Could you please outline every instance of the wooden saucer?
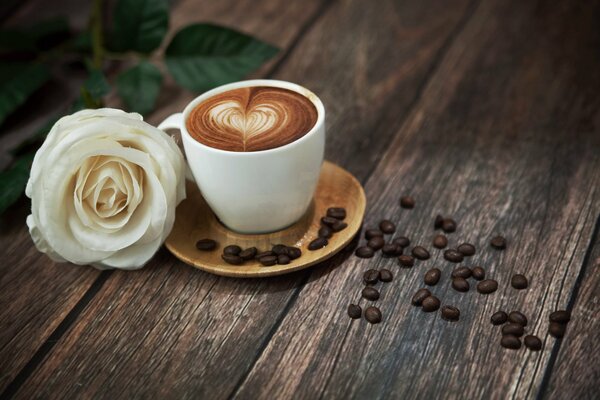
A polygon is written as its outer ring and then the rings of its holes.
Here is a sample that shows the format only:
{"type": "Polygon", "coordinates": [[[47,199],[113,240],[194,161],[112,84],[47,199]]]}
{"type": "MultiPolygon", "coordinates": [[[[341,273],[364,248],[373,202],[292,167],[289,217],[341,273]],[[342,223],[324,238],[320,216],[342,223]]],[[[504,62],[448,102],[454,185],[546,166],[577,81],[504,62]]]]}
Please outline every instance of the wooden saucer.
{"type": "Polygon", "coordinates": [[[261,277],[279,275],[309,267],[333,256],[352,240],[359,229],[364,215],[366,200],[362,186],[349,172],[330,162],[324,161],[322,168],[320,178],[313,201],[304,216],[295,224],[283,230],[267,234],[246,235],[234,232],[221,224],[207,205],[195,183],[187,181],[187,198],[177,207],[174,227],[166,242],[166,247],[179,259],[192,266],[214,274],[233,277],[261,277]],[[261,251],[270,250],[272,246],[280,243],[301,248],[302,256],[286,265],[263,266],[255,260],[249,261],[239,266],[230,265],[224,262],[221,257],[223,247],[232,244],[236,244],[243,248],[255,246],[261,251]],[[345,207],[347,214],[345,221],[348,226],[330,238],[328,246],[315,251],[309,251],[307,247],[309,242],[316,238],[321,218],[329,207],[345,207]],[[200,251],[195,248],[196,240],[210,238],[217,241],[219,245],[214,251],[200,251]]]}

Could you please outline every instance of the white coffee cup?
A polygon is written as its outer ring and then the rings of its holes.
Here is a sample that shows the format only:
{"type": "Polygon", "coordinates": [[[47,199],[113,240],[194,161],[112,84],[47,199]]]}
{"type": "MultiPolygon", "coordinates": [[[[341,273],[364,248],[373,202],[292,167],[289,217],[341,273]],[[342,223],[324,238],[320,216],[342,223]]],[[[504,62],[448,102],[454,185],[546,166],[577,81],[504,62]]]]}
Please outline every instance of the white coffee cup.
{"type": "Polygon", "coordinates": [[[180,129],[188,164],[195,180],[204,198],[222,223],[233,230],[242,233],[263,233],[276,231],[287,227],[299,220],[309,207],[318,181],[325,148],[325,110],[321,101],[316,95],[305,88],[293,83],[276,80],[249,80],[224,85],[206,92],[189,103],[182,113],[173,114],[164,120],[157,128],[162,129],[180,129]],[[253,86],[264,86],[288,89],[303,95],[313,103],[317,110],[317,121],[309,132],[293,142],[267,150],[248,152],[234,152],[213,148],[196,141],[187,131],[185,122],[189,114],[198,104],[215,95],[230,90],[253,86]]]}

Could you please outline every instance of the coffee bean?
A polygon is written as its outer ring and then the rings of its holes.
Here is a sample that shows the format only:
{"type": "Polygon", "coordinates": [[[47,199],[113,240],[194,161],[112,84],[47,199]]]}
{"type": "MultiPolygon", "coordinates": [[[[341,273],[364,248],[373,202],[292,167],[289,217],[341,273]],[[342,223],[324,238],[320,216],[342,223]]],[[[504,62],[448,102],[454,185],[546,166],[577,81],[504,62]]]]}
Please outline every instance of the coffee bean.
{"type": "Polygon", "coordinates": [[[278,260],[278,256],[276,255],[268,255],[260,258],[259,257],[259,262],[264,266],[272,266],[276,264],[278,260]]]}
{"type": "Polygon", "coordinates": [[[492,293],[496,291],[498,287],[498,283],[495,280],[487,279],[478,283],[477,287],[477,291],[482,294],[488,294],[492,293]]]}
{"type": "Polygon", "coordinates": [[[393,275],[391,271],[387,269],[381,269],[379,272],[380,276],[380,280],[383,282],[391,282],[393,279],[393,275]]]}
{"type": "Polygon", "coordinates": [[[422,308],[424,312],[432,312],[437,310],[440,306],[440,300],[436,297],[432,295],[429,296],[422,300],[422,308]]]}
{"type": "Polygon", "coordinates": [[[402,247],[394,243],[386,243],[382,248],[382,253],[386,256],[387,256],[391,257],[400,255],[402,252],[402,247]]]}
{"type": "Polygon", "coordinates": [[[321,226],[318,231],[318,237],[320,237],[328,239],[332,237],[333,235],[333,230],[328,226],[321,226]]]}
{"type": "Polygon", "coordinates": [[[216,241],[211,239],[206,238],[204,239],[198,240],[196,243],[196,247],[198,250],[205,251],[210,251],[214,250],[217,246],[217,242],[216,241]]]}
{"type": "Polygon", "coordinates": [[[239,254],[242,250],[240,246],[236,245],[227,245],[223,250],[223,254],[228,255],[239,255],[239,254]]]}
{"type": "Polygon", "coordinates": [[[485,271],[482,267],[478,266],[471,268],[472,273],[472,277],[477,280],[483,280],[485,277],[485,271]]]}
{"type": "Polygon", "coordinates": [[[414,208],[415,204],[415,199],[410,196],[404,196],[400,198],[400,204],[402,208],[410,209],[414,208]]]}
{"type": "Polygon", "coordinates": [[[442,215],[439,214],[435,216],[434,223],[434,229],[436,230],[442,228],[444,219],[442,215]]]}
{"type": "Polygon", "coordinates": [[[451,262],[458,263],[463,261],[463,255],[457,251],[453,249],[449,249],[444,251],[444,258],[449,261],[451,262]]]}
{"type": "Polygon", "coordinates": [[[372,258],[374,254],[374,250],[371,248],[367,246],[360,246],[362,247],[358,247],[355,251],[355,255],[361,258],[372,258]]]}
{"type": "Polygon", "coordinates": [[[315,239],[309,243],[308,248],[308,250],[314,251],[323,248],[328,245],[328,240],[324,238],[320,237],[316,239],[315,239]]]}
{"type": "Polygon", "coordinates": [[[497,237],[492,238],[490,242],[491,246],[497,249],[505,249],[506,247],[506,241],[504,237],[500,236],[495,236],[497,237]]]}
{"type": "Polygon", "coordinates": [[[551,322],[549,326],[548,333],[549,331],[550,335],[558,339],[563,338],[566,332],[566,324],[562,324],[557,322],[551,322]]]}
{"type": "Polygon", "coordinates": [[[275,255],[287,254],[287,246],[282,244],[276,244],[278,245],[274,245],[271,250],[275,255]]]}
{"type": "Polygon", "coordinates": [[[365,238],[368,240],[372,239],[374,237],[379,236],[383,236],[383,232],[377,229],[369,229],[365,231],[365,238]]]}
{"type": "Polygon", "coordinates": [[[410,239],[404,236],[400,236],[395,238],[394,238],[392,242],[404,248],[408,247],[410,244],[410,239]]]}
{"type": "Polygon", "coordinates": [[[555,311],[551,313],[549,317],[550,321],[550,322],[554,322],[562,324],[565,324],[569,322],[571,317],[570,312],[568,311],[562,310],[558,310],[560,311],[555,311]]]}
{"type": "Polygon", "coordinates": [[[454,270],[451,274],[452,279],[453,278],[458,278],[458,277],[466,279],[471,277],[472,273],[471,269],[463,266],[464,267],[459,267],[454,270]]]}
{"type": "Polygon", "coordinates": [[[447,305],[442,307],[441,312],[442,319],[449,321],[455,321],[459,320],[460,314],[460,313],[459,309],[453,306],[447,306],[447,305]]]}
{"type": "Polygon", "coordinates": [[[382,220],[379,225],[380,230],[385,234],[391,234],[395,232],[396,228],[395,224],[392,222],[388,220],[382,220]]]}
{"type": "Polygon", "coordinates": [[[519,338],[513,335],[506,335],[501,338],[501,342],[500,343],[502,347],[510,349],[519,349],[521,346],[521,342],[519,338]]]}
{"type": "Polygon", "coordinates": [[[266,252],[261,252],[257,254],[256,253],[255,259],[259,259],[266,256],[271,256],[276,255],[271,251],[264,251],[266,252]]]}
{"type": "Polygon", "coordinates": [[[280,254],[277,259],[277,264],[281,265],[285,265],[289,264],[291,260],[290,257],[286,254],[280,254]]]}
{"type": "Polygon", "coordinates": [[[361,317],[362,313],[362,310],[360,306],[354,304],[350,304],[347,311],[349,316],[353,319],[357,319],[361,317]]]}
{"type": "Polygon", "coordinates": [[[335,232],[339,232],[346,228],[349,225],[346,223],[339,220],[331,226],[331,229],[335,232]]]}
{"type": "Polygon", "coordinates": [[[470,286],[466,279],[459,277],[457,277],[452,279],[452,287],[456,290],[460,292],[466,292],[469,290],[470,286]]]}
{"type": "Polygon", "coordinates": [[[512,276],[511,281],[511,286],[514,288],[519,290],[524,289],[528,287],[528,282],[527,278],[523,275],[519,274],[516,274],[512,276]]]}
{"type": "Polygon", "coordinates": [[[240,256],[232,254],[222,254],[221,256],[224,261],[229,264],[234,265],[239,265],[243,264],[243,260],[240,256]]]}
{"type": "Polygon", "coordinates": [[[429,253],[424,247],[420,246],[414,246],[412,250],[412,255],[416,258],[421,260],[425,260],[430,258],[430,254],[429,253]]]}
{"type": "Polygon", "coordinates": [[[542,346],[542,341],[536,336],[532,335],[528,335],[526,336],[525,336],[523,341],[526,347],[533,351],[537,351],[541,350],[542,346]]]}
{"type": "Polygon", "coordinates": [[[448,240],[445,235],[439,234],[435,236],[433,240],[433,246],[439,249],[442,249],[446,247],[448,243],[448,240]]]}
{"type": "Polygon", "coordinates": [[[335,218],[329,217],[322,217],[320,221],[321,221],[321,224],[327,226],[332,227],[335,223],[339,222],[339,220],[335,218]]]}
{"type": "Polygon", "coordinates": [[[431,269],[425,273],[424,278],[424,283],[427,285],[431,286],[435,285],[439,282],[441,275],[441,270],[437,268],[433,268],[431,269]]]}
{"type": "Polygon", "coordinates": [[[380,273],[378,270],[372,269],[368,269],[363,275],[363,280],[365,284],[376,284],[378,281],[380,277],[380,273]]]}
{"type": "Polygon", "coordinates": [[[442,230],[447,233],[450,233],[456,231],[456,223],[453,219],[449,218],[445,218],[442,223],[442,230]]]}
{"type": "Polygon", "coordinates": [[[519,324],[523,326],[527,326],[528,321],[525,315],[518,311],[513,311],[509,313],[508,318],[510,322],[519,324]]]}
{"type": "Polygon", "coordinates": [[[340,207],[331,207],[327,209],[326,215],[329,217],[335,218],[339,220],[344,220],[346,217],[346,211],[344,208],[340,207]]]}
{"type": "Polygon", "coordinates": [[[255,247],[250,247],[240,252],[239,255],[244,261],[248,261],[249,260],[254,259],[257,253],[257,248],[255,247]]]}
{"type": "Polygon", "coordinates": [[[421,306],[424,299],[430,296],[431,296],[431,292],[427,289],[423,288],[417,291],[413,296],[411,302],[414,306],[421,306]]]}
{"type": "Polygon", "coordinates": [[[382,319],[382,315],[380,310],[376,307],[372,306],[369,306],[365,311],[364,315],[366,320],[372,324],[376,324],[381,322],[382,319]]]}
{"type": "Polygon", "coordinates": [[[513,322],[503,325],[502,329],[501,331],[503,335],[513,335],[519,337],[523,335],[524,333],[524,327],[521,325],[517,323],[511,323],[513,322]]]}
{"type": "Polygon", "coordinates": [[[505,323],[508,319],[508,315],[503,311],[498,311],[491,316],[491,323],[494,325],[500,325],[505,323]]]}
{"type": "Polygon", "coordinates": [[[400,255],[398,258],[400,265],[404,267],[412,267],[414,264],[414,259],[412,256],[408,255],[400,255]]]}
{"type": "Polygon", "coordinates": [[[385,246],[385,241],[382,236],[377,236],[367,241],[367,246],[373,249],[374,250],[378,250],[385,246]]]}
{"type": "Polygon", "coordinates": [[[302,250],[296,247],[288,246],[287,251],[287,255],[293,260],[299,258],[302,254],[302,250]]]}
{"type": "Polygon", "coordinates": [[[363,288],[362,292],[362,296],[366,299],[373,301],[378,300],[380,296],[379,292],[374,288],[370,286],[367,286],[363,288]]]}
{"type": "Polygon", "coordinates": [[[475,247],[471,244],[467,243],[463,243],[457,247],[457,251],[464,255],[465,256],[470,256],[474,255],[476,251],[475,247]]]}

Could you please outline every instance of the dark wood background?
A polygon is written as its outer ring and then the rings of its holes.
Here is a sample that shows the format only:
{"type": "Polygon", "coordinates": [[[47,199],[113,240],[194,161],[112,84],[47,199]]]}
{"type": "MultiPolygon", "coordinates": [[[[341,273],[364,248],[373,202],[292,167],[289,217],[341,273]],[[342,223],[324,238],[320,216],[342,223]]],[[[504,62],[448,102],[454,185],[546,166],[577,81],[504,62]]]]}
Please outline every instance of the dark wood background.
{"type": "MultiPolygon", "coordinates": [[[[598,1],[449,0],[365,1],[290,0],[217,1],[180,0],[172,6],[171,31],[193,21],[213,21],[243,30],[283,48],[281,55],[253,76],[290,80],[311,88],[323,99],[328,111],[327,158],[347,168],[363,183],[369,200],[365,226],[373,226],[384,216],[398,223],[400,233],[431,249],[434,257],[410,270],[400,269],[392,259],[361,260],[352,255],[352,246],[321,266],[272,279],[240,280],[212,276],[182,264],[163,249],[145,269],[134,272],[108,271],[54,263],[34,249],[24,223],[29,207],[24,200],[1,218],[0,242],[0,397],[31,398],[370,398],[597,398],[600,387],[600,234],[600,5],[598,1]],[[457,305],[463,314],[457,324],[409,306],[412,293],[421,286],[423,271],[437,265],[446,277],[452,268],[430,244],[433,236],[432,221],[437,212],[455,217],[460,226],[449,242],[471,241],[481,250],[467,264],[482,264],[501,286],[490,296],[454,292],[445,280],[433,289],[443,303],[457,305]],[[347,318],[346,305],[359,300],[363,270],[388,267],[396,274],[393,282],[382,287],[383,323],[374,326],[347,318]],[[522,310],[530,319],[528,330],[543,338],[543,352],[509,351],[499,347],[499,332],[488,320],[497,309],[522,310]],[[570,309],[574,317],[562,342],[546,335],[548,313],[556,309],[570,309]],[[513,273],[525,273],[530,279],[530,289],[518,292],[507,285],[513,273]],[[494,234],[506,235],[510,245],[504,253],[490,250],[487,243],[494,234]],[[417,199],[415,210],[400,210],[398,196],[409,193],[417,199]]],[[[82,27],[89,11],[76,0],[62,0],[51,7],[42,0],[30,0],[12,8],[4,23],[13,25],[50,15],[67,13],[82,27]]],[[[151,124],[180,109],[194,96],[166,81],[158,110],[147,118],[151,124]]],[[[0,136],[0,148],[4,155],[39,123],[37,117],[14,120],[0,136]]],[[[45,110],[63,106],[76,94],[77,77],[56,81],[44,97],[45,110]]],[[[109,104],[119,105],[110,95],[109,104]]]]}

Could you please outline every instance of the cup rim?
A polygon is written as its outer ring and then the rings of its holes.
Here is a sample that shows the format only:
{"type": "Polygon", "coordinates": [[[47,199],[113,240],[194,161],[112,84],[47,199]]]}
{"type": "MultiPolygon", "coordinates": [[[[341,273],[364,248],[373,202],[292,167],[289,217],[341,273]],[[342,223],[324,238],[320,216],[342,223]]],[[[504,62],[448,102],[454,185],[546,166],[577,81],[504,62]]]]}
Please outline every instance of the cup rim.
{"type": "Polygon", "coordinates": [[[253,79],[234,82],[222,85],[205,92],[195,98],[187,104],[182,113],[183,119],[181,129],[182,135],[193,145],[214,153],[221,154],[234,155],[238,157],[253,157],[266,154],[271,154],[284,151],[297,146],[307,140],[317,132],[324,122],[325,116],[325,111],[323,103],[318,96],[311,91],[300,85],[288,81],[269,79],[253,79]],[[220,149],[208,146],[198,141],[191,136],[187,130],[186,122],[189,114],[199,103],[211,97],[226,91],[241,88],[263,86],[281,88],[290,90],[302,95],[312,102],[317,110],[317,119],[314,125],[307,133],[293,141],[282,146],[269,149],[246,152],[240,152],[220,149]]]}

